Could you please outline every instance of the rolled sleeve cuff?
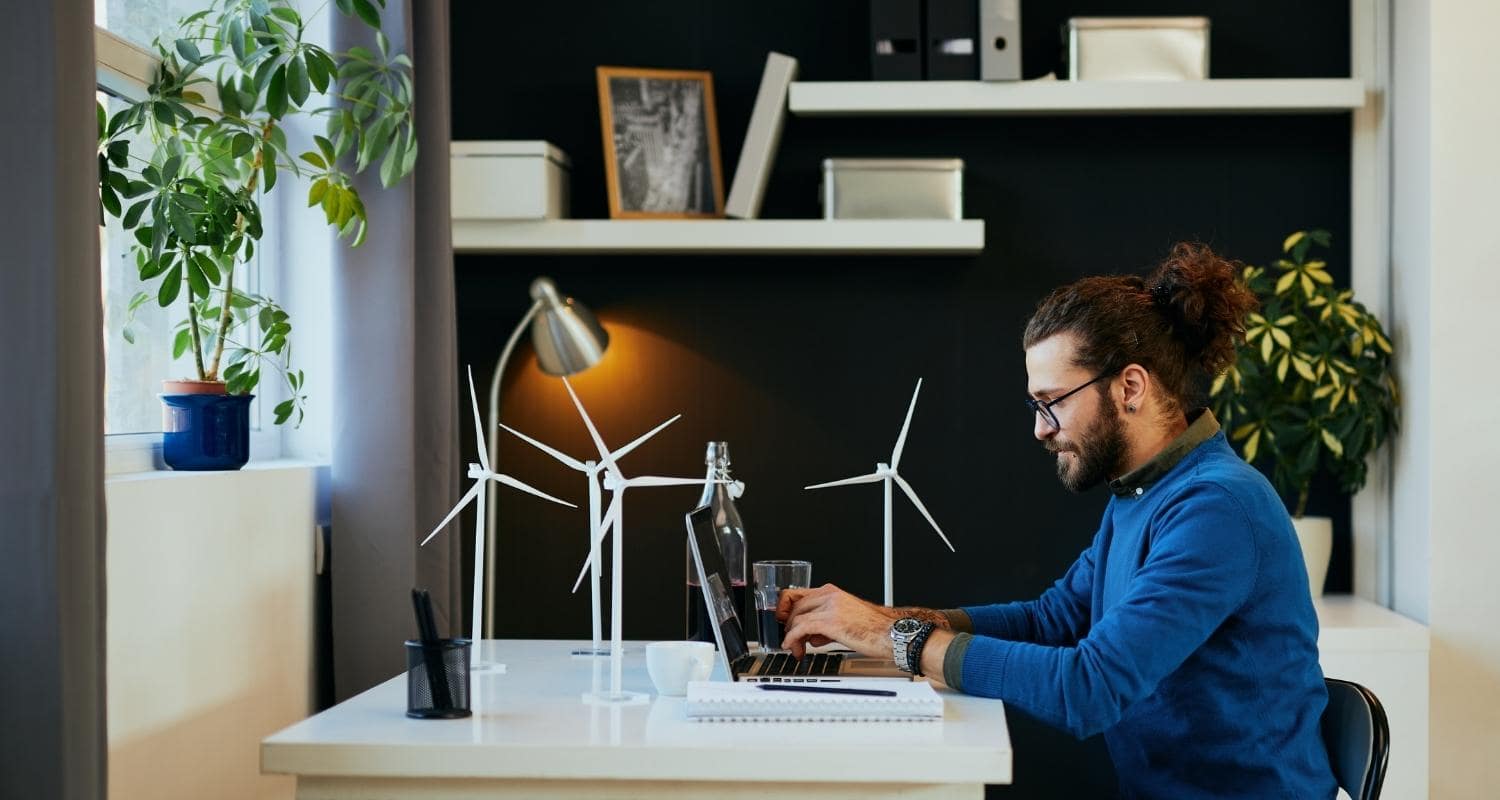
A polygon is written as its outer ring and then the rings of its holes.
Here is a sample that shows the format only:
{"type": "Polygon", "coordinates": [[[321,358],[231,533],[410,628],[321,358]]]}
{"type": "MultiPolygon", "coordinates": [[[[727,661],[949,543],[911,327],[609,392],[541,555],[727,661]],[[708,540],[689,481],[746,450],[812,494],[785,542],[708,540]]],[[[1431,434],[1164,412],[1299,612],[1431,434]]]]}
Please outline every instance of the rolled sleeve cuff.
{"type": "Polygon", "coordinates": [[[957,691],[963,692],[963,666],[966,653],[974,638],[972,634],[965,632],[958,632],[950,642],[944,655],[943,674],[943,682],[949,687],[957,691]]]}
{"type": "Polygon", "coordinates": [[[940,609],[939,613],[943,615],[946,620],[949,629],[958,633],[973,633],[974,629],[972,620],[968,613],[962,609],[940,609]]]}

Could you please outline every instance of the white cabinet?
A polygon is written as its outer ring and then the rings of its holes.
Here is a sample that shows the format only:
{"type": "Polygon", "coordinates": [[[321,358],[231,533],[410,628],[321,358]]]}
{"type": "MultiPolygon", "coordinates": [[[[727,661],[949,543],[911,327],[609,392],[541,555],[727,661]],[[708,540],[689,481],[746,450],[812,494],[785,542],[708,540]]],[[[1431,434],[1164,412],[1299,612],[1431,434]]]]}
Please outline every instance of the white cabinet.
{"type": "Polygon", "coordinates": [[[295,785],[289,777],[258,774],[259,739],[306,716],[312,710],[314,551],[316,475],[312,465],[263,461],[234,472],[158,472],[112,476],[105,487],[108,506],[106,663],[110,798],[260,800],[291,797],[295,785]]]}
{"type": "Polygon", "coordinates": [[[1429,635],[1427,627],[1369,601],[1350,596],[1326,596],[1315,601],[1320,626],[1319,645],[1321,665],[1325,676],[1353,681],[1367,687],[1379,698],[1386,712],[1391,731],[1391,744],[1389,764],[1382,792],[1382,797],[1418,800],[1428,797],[1429,697],[1429,635]]]}

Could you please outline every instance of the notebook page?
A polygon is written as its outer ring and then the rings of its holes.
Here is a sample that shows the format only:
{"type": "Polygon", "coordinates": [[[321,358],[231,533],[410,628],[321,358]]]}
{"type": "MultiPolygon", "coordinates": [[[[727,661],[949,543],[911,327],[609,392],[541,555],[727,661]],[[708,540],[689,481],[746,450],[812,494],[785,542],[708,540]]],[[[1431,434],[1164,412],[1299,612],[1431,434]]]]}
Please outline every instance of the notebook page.
{"type": "Polygon", "coordinates": [[[942,721],[943,701],[930,684],[923,682],[861,681],[841,681],[837,688],[861,688],[896,692],[896,696],[879,696],[813,692],[771,691],[761,689],[754,683],[696,682],[689,684],[685,711],[688,719],[703,721],[942,721]]]}

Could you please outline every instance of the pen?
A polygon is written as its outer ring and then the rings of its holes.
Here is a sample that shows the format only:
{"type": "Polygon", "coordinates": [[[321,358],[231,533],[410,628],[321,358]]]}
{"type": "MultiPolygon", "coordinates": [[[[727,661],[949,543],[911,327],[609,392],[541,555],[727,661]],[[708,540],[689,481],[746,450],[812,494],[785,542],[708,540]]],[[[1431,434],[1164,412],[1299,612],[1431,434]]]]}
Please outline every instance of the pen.
{"type": "Polygon", "coordinates": [[[758,683],[758,687],[763,690],[772,691],[781,691],[876,696],[885,696],[896,697],[898,692],[890,690],[847,688],[829,686],[799,685],[779,683],[758,683]]]}
{"type": "Polygon", "coordinates": [[[441,710],[453,709],[453,702],[444,665],[444,657],[440,648],[442,643],[437,630],[429,593],[425,590],[412,589],[412,598],[422,647],[423,657],[434,708],[441,710]]]}

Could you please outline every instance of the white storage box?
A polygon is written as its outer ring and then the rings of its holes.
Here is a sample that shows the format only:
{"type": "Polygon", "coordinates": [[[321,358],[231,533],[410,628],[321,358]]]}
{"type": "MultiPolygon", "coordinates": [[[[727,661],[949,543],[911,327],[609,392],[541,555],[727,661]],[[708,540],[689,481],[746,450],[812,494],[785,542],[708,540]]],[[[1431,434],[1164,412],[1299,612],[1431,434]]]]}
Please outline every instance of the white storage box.
{"type": "Polygon", "coordinates": [[[860,159],[827,159],[823,160],[820,197],[824,219],[962,219],[962,175],[964,163],[961,159],[929,158],[864,158],[860,159]]]}
{"type": "Polygon", "coordinates": [[[509,141],[451,141],[452,218],[457,219],[547,219],[566,218],[569,214],[569,179],[570,161],[564,152],[548,142],[537,140],[513,140],[509,141]]]}
{"type": "Polygon", "coordinates": [[[1210,23],[1208,17],[1074,17],[1066,25],[1069,72],[1071,80],[1192,80],[1207,79],[1209,71],[1209,37],[1210,23]]]}

